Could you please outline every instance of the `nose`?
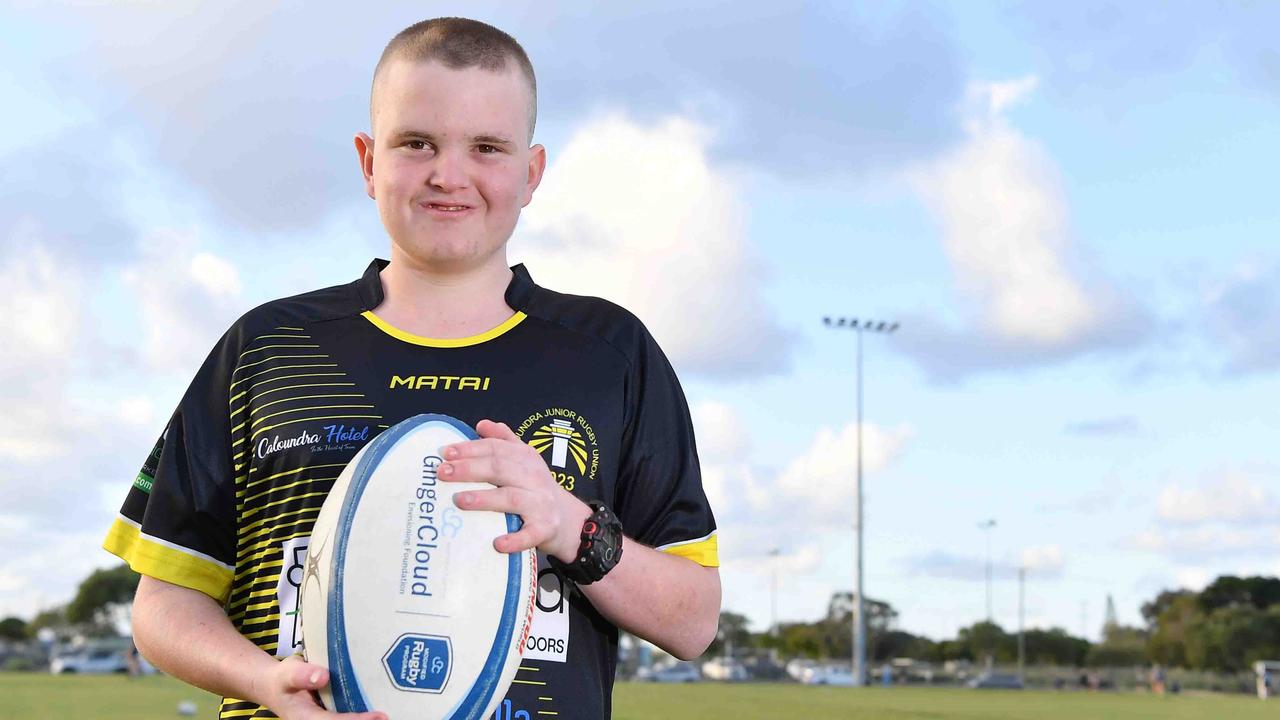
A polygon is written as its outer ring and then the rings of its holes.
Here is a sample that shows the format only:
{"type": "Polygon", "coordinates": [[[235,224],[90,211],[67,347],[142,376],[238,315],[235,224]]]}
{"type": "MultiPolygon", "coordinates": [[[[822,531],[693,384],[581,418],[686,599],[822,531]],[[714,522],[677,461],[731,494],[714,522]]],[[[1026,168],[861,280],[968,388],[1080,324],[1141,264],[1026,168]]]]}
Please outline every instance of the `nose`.
{"type": "Polygon", "coordinates": [[[463,164],[464,160],[455,153],[448,150],[441,150],[435,157],[427,178],[427,183],[436,190],[442,192],[450,192],[467,187],[467,178],[463,164]]]}

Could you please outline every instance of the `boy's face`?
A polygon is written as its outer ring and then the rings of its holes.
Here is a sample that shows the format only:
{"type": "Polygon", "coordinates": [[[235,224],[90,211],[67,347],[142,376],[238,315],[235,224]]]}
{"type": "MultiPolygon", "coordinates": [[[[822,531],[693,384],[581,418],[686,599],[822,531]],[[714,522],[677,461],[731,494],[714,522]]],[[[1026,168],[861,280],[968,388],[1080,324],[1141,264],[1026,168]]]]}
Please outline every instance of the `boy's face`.
{"type": "Polygon", "coordinates": [[[514,64],[502,73],[473,68],[455,70],[438,63],[394,62],[382,68],[373,108],[373,138],[360,133],[355,139],[365,177],[367,194],[376,200],[380,216],[400,259],[432,270],[468,269],[492,260],[496,251],[505,263],[503,250],[514,229],[520,211],[530,200],[545,167],[545,150],[540,146],[528,146],[530,90],[514,64]]]}

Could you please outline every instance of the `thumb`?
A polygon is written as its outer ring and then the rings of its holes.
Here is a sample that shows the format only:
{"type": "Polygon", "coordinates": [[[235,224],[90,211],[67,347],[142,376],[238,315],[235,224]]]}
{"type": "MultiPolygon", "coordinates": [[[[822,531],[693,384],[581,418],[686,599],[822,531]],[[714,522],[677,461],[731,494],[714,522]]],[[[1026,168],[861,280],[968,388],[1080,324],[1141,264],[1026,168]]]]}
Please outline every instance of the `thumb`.
{"type": "Polygon", "coordinates": [[[290,685],[295,689],[308,690],[313,690],[321,688],[327,685],[329,680],[329,675],[327,670],[321,666],[303,662],[298,662],[291,670],[289,676],[290,685]]]}

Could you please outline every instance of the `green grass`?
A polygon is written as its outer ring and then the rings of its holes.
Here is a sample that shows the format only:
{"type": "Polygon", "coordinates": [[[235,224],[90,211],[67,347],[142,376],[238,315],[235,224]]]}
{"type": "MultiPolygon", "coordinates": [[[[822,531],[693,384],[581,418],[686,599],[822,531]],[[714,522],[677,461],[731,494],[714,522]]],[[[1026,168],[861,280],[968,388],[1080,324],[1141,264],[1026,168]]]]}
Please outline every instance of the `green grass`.
{"type": "Polygon", "coordinates": [[[86,720],[172,720],[178,717],[177,704],[185,699],[196,702],[198,709],[196,717],[208,719],[216,717],[219,698],[168,677],[158,676],[131,679],[123,675],[89,676],[18,673],[0,673],[0,720],[34,720],[38,718],[86,720]]]}
{"type": "Polygon", "coordinates": [[[659,686],[619,682],[614,692],[616,720],[681,720],[699,718],[732,718],[739,720],[786,718],[820,718],[824,720],[1243,720],[1280,718],[1280,701],[1264,703],[1252,697],[1211,695],[1158,697],[1149,694],[1030,691],[980,691],[946,688],[870,688],[864,689],[755,684],[732,685],[714,684],[669,685],[659,686]]]}
{"type": "MultiPolygon", "coordinates": [[[[863,720],[1131,720],[1273,720],[1280,717],[1280,701],[1265,703],[1246,696],[1191,695],[1162,698],[1135,693],[1009,692],[930,688],[853,689],[761,684],[724,685],[720,684],[666,685],[619,683],[614,691],[616,720],[699,720],[721,718],[740,720],[807,718],[863,720]]],[[[53,676],[40,674],[0,673],[0,720],[23,718],[118,720],[173,720],[178,702],[188,700],[198,703],[198,718],[213,719],[218,699],[170,678],[154,677],[132,680],[122,676],[53,676]]]]}

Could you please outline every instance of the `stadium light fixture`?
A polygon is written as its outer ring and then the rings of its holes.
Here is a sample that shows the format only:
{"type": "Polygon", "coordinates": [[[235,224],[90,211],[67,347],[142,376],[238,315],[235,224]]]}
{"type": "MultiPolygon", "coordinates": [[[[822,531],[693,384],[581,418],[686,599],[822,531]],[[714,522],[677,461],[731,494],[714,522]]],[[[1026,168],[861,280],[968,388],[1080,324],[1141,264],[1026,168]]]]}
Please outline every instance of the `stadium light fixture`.
{"type": "MultiPolygon", "coordinates": [[[[834,323],[835,328],[851,328],[857,332],[856,353],[856,397],[857,415],[856,438],[855,519],[855,552],[853,622],[852,671],[854,686],[865,686],[866,672],[866,631],[863,574],[864,559],[863,544],[864,531],[863,500],[863,333],[868,332],[883,334],[891,334],[899,328],[899,322],[888,323],[840,316],[834,323]]],[[[833,327],[831,317],[823,317],[824,326],[833,327]]]]}

